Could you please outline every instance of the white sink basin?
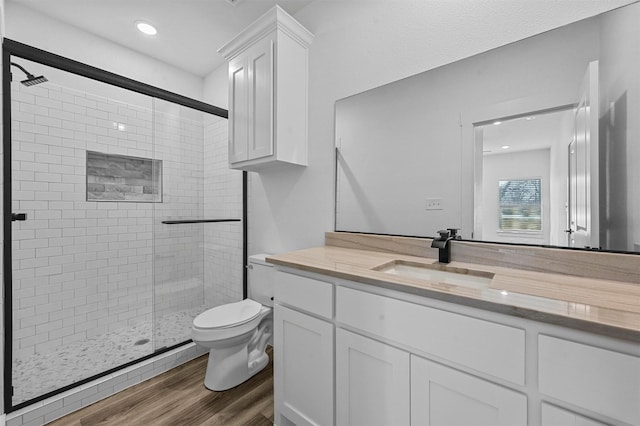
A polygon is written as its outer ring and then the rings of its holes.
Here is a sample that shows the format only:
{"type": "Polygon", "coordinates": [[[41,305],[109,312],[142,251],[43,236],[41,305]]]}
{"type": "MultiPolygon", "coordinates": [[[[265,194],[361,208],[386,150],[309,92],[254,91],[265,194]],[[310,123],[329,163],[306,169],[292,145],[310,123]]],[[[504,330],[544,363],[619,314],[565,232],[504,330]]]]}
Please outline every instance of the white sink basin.
{"type": "Polygon", "coordinates": [[[373,269],[388,274],[415,278],[433,282],[449,284],[481,289],[487,289],[492,281],[494,274],[489,272],[472,270],[464,268],[451,267],[440,264],[428,264],[399,260],[396,260],[377,267],[373,269]]]}

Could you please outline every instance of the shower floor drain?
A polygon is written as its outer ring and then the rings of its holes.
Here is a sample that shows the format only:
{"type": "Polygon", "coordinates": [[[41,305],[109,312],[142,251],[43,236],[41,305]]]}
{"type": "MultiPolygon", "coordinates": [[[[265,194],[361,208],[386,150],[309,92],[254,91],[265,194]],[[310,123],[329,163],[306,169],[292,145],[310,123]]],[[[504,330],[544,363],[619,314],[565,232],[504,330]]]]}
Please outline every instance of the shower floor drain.
{"type": "Polygon", "coordinates": [[[145,339],[141,339],[135,342],[134,345],[138,346],[139,345],[143,345],[149,342],[151,340],[147,338],[143,338],[145,339]]]}

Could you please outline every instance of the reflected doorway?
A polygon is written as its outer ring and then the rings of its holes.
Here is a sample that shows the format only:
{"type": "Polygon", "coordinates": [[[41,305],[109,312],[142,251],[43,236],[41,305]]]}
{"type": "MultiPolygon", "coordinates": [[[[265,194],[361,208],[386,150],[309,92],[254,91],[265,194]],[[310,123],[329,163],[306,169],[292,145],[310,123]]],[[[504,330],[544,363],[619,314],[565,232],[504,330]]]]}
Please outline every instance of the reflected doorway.
{"type": "Polygon", "coordinates": [[[513,117],[500,118],[475,125],[476,163],[476,190],[475,205],[476,215],[474,238],[489,241],[526,244],[568,246],[567,232],[569,217],[569,192],[568,188],[569,164],[567,145],[574,139],[574,127],[575,107],[571,105],[540,111],[535,111],[513,117]]]}

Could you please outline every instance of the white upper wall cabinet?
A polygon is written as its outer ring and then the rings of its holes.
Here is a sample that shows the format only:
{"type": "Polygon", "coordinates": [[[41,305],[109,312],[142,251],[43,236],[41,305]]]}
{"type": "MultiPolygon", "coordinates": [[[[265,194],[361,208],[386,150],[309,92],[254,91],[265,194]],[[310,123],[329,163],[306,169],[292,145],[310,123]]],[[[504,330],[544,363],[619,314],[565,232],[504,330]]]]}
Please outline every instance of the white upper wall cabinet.
{"type": "Polygon", "coordinates": [[[252,171],[260,171],[279,164],[307,165],[308,48],[313,38],[312,34],[277,5],[217,51],[229,62],[229,162],[231,168],[252,171]]]}

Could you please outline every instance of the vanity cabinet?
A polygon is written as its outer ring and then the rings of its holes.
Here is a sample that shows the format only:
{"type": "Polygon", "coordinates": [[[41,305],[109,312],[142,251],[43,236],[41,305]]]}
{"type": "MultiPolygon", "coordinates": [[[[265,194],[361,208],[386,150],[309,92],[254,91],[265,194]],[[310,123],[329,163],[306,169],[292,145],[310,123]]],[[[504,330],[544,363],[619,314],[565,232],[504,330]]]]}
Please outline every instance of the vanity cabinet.
{"type": "Polygon", "coordinates": [[[640,347],[632,342],[402,292],[385,288],[279,266],[276,272],[275,323],[275,416],[277,426],[304,425],[508,425],[555,426],[640,425],[640,347]]]}
{"type": "Polygon", "coordinates": [[[415,355],[400,349],[342,329],[336,328],[336,424],[340,426],[355,425],[463,425],[510,426],[527,424],[527,399],[525,395],[460,371],[415,355]]]}
{"type": "Polygon", "coordinates": [[[274,318],[274,386],[275,424],[279,426],[292,424],[299,425],[334,425],[334,326],[332,322],[333,312],[333,286],[329,283],[297,275],[276,271],[274,279],[275,291],[274,318]]]}
{"type": "Polygon", "coordinates": [[[515,384],[524,384],[525,370],[525,330],[474,318],[348,287],[349,283],[339,281],[336,290],[336,370],[336,404],[338,424],[369,425],[431,425],[486,425],[499,426],[525,425],[527,421],[527,399],[525,395],[451,367],[427,359],[415,354],[424,354],[515,384]],[[355,333],[363,333],[372,338],[366,338],[355,333]],[[346,331],[339,327],[346,327],[354,332],[346,331]],[[406,351],[393,346],[402,346],[406,351]]]}
{"type": "Polygon", "coordinates": [[[279,7],[275,6],[231,41],[217,51],[229,61],[229,162],[231,168],[252,171],[260,171],[278,164],[307,165],[307,103],[308,81],[308,51],[313,35],[279,7]]]}
{"type": "Polygon", "coordinates": [[[336,331],[336,422],[337,426],[361,425],[366,426],[406,425],[410,424],[410,364],[409,353],[393,347],[339,328],[336,331]]]}

